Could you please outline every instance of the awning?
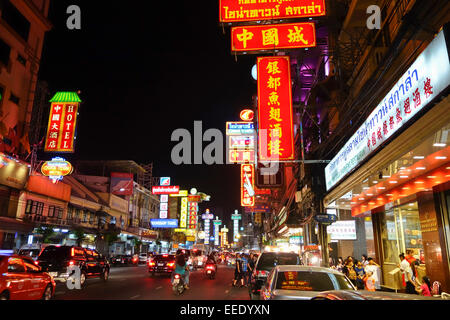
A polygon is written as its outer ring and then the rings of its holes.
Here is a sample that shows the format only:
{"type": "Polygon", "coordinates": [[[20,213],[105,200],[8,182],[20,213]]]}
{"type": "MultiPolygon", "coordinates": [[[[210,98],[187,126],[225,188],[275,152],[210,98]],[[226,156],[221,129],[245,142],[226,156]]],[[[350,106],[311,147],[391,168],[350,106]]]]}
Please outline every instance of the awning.
{"type": "Polygon", "coordinates": [[[34,224],[28,223],[12,218],[4,217],[0,217],[0,231],[11,232],[31,233],[32,232],[34,228],[34,224]]]}

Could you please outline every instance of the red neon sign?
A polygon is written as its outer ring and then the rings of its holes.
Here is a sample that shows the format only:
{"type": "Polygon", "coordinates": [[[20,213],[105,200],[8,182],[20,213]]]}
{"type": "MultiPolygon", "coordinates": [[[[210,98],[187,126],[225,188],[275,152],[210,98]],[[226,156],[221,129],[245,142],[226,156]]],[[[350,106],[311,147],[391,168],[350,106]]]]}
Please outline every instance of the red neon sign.
{"type": "Polygon", "coordinates": [[[260,57],[257,59],[258,79],[258,98],[259,154],[260,161],[267,161],[290,160],[294,160],[294,144],[293,123],[290,66],[290,61],[288,56],[279,56],[277,57],[260,57]]]}
{"type": "Polygon", "coordinates": [[[240,112],[240,119],[243,121],[252,121],[254,118],[254,111],[249,109],[245,109],[240,112]]]}
{"type": "Polygon", "coordinates": [[[326,15],[325,0],[301,0],[277,1],[271,0],[267,1],[259,0],[219,0],[219,21],[227,23],[252,21],[285,19],[292,18],[300,18],[322,16],[326,15]]]}
{"type": "Polygon", "coordinates": [[[179,186],[153,186],[152,189],[152,194],[159,194],[157,195],[166,194],[178,194],[179,192],[179,186]]]}
{"type": "Polygon", "coordinates": [[[52,103],[50,113],[45,147],[44,151],[49,152],[65,152],[74,153],[74,142],[78,107],[79,103],[52,103]]]}
{"type": "Polygon", "coordinates": [[[263,50],[286,49],[303,48],[316,47],[316,35],[314,23],[293,23],[291,24],[269,25],[245,26],[233,27],[231,30],[231,50],[234,52],[245,52],[263,50]]]}
{"type": "Polygon", "coordinates": [[[241,167],[241,206],[246,207],[252,207],[255,205],[254,186],[254,166],[251,164],[242,164],[241,167]],[[254,193],[250,195],[249,191],[254,193]]]}
{"type": "Polygon", "coordinates": [[[253,163],[255,160],[255,153],[254,149],[248,149],[241,150],[237,149],[233,149],[229,151],[229,162],[232,163],[253,163]]]}

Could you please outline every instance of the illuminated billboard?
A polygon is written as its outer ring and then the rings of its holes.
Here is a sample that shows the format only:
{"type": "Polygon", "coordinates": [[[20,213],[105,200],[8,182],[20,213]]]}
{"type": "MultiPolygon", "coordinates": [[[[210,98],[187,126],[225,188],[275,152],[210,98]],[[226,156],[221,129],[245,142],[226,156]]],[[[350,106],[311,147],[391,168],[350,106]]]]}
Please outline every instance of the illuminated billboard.
{"type": "Polygon", "coordinates": [[[258,99],[259,161],[294,160],[294,143],[293,120],[290,65],[290,61],[288,56],[277,56],[275,57],[260,57],[257,59],[258,77],[258,99]]]}
{"type": "Polygon", "coordinates": [[[254,165],[250,164],[242,164],[241,167],[241,206],[247,207],[251,207],[255,205],[254,179],[254,165]]]}
{"type": "Polygon", "coordinates": [[[307,22],[309,23],[299,23],[272,25],[242,26],[231,28],[231,50],[234,52],[248,52],[264,50],[286,49],[307,48],[316,46],[316,35],[314,23],[307,22]]]}
{"type": "Polygon", "coordinates": [[[225,23],[232,23],[252,21],[271,20],[325,16],[326,13],[325,0],[293,0],[285,1],[281,0],[275,1],[270,0],[266,1],[260,0],[219,0],[219,21],[225,23]]]}
{"type": "Polygon", "coordinates": [[[81,101],[76,93],[72,92],[59,92],[50,100],[51,104],[46,139],[44,150],[46,152],[60,152],[74,153],[74,144],[76,129],[77,119],[79,104],[81,101]]]}

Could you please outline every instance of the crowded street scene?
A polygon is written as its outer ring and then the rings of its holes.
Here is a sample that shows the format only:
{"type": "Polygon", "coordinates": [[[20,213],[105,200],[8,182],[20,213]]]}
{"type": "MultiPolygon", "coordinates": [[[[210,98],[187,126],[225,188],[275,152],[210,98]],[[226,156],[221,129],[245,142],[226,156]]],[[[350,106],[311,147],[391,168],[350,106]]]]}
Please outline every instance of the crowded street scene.
{"type": "MultiPolygon", "coordinates": [[[[450,4],[449,0],[240,0],[176,1],[0,0],[0,298],[2,307],[14,300],[43,300],[42,308],[64,303],[110,302],[110,307],[97,309],[114,311],[124,303],[148,303],[141,306],[123,305],[123,310],[160,310],[173,319],[221,318],[229,316],[275,318],[282,312],[295,312],[324,301],[386,301],[427,303],[428,313],[436,306],[450,306],[450,4]]],[[[333,312],[339,309],[316,308],[319,312],[333,312]]]]}

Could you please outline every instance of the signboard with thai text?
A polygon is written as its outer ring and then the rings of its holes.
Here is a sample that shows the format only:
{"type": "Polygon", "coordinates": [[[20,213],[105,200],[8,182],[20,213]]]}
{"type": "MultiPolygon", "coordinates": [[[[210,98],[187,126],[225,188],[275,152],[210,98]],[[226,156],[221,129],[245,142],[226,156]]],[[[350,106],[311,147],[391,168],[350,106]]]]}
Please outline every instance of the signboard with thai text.
{"type": "Polygon", "coordinates": [[[326,186],[328,191],[377,149],[380,145],[384,143],[396,132],[407,124],[420,111],[450,85],[450,67],[448,50],[443,30],[441,31],[403,75],[384,98],[377,100],[381,101],[363,124],[325,168],[326,186]]]}
{"type": "Polygon", "coordinates": [[[156,195],[159,194],[168,194],[166,195],[173,194],[178,194],[179,192],[179,186],[153,186],[152,189],[152,193],[156,195]]]}
{"type": "Polygon", "coordinates": [[[301,18],[322,16],[326,15],[325,0],[242,0],[219,0],[219,22],[232,23],[252,21],[270,20],[296,18],[301,18]]]}
{"type": "Polygon", "coordinates": [[[257,59],[258,77],[258,94],[259,156],[259,161],[269,161],[290,160],[294,159],[293,113],[292,108],[291,78],[290,71],[290,61],[288,56],[278,56],[274,57],[260,57],[257,59]]]}
{"type": "Polygon", "coordinates": [[[268,25],[245,26],[233,27],[231,30],[231,50],[234,52],[256,52],[263,50],[288,49],[305,48],[316,47],[316,33],[314,23],[309,22],[307,23],[296,23],[290,24],[268,25]]]}

